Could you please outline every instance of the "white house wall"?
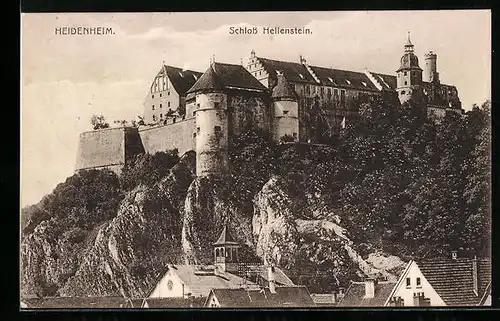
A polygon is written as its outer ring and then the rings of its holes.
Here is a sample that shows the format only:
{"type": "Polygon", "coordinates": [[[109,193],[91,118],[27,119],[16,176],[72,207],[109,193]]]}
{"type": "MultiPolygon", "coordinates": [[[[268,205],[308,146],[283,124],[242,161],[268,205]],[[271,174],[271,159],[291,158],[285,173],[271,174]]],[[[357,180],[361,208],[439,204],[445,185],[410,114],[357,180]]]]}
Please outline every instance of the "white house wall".
{"type": "Polygon", "coordinates": [[[180,297],[184,297],[184,294],[190,292],[188,288],[184,284],[184,290],[183,287],[183,283],[181,279],[174,273],[169,270],[158,283],[153,291],[150,295],[149,298],[159,298],[180,297]],[[171,280],[173,284],[172,290],[169,290],[167,285],[169,280],[171,280]]]}

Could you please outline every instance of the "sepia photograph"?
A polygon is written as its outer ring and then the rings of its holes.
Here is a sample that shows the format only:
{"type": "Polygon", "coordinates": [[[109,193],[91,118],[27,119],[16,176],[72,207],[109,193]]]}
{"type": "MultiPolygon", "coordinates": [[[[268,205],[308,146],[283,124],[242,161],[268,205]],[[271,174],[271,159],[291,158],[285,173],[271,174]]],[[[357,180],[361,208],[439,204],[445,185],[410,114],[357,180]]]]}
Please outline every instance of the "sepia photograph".
{"type": "Polygon", "coordinates": [[[491,10],[411,10],[405,11],[62,13],[21,13],[21,95],[19,301],[21,311],[52,309],[104,309],[309,308],[487,307],[492,305],[491,148],[491,10]]]}

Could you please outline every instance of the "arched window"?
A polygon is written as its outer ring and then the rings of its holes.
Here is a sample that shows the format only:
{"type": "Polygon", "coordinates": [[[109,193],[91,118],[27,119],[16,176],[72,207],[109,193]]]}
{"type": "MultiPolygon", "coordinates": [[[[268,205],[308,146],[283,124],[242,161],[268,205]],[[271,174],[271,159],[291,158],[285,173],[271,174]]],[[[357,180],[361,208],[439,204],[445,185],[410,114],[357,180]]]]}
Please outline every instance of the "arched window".
{"type": "Polygon", "coordinates": [[[219,250],[220,249],[216,248],[216,254],[215,252],[216,257],[219,257],[219,250]]]}
{"type": "Polygon", "coordinates": [[[225,253],[224,255],[224,248],[219,249],[221,250],[220,254],[222,254],[219,256],[224,257],[225,253]]]}

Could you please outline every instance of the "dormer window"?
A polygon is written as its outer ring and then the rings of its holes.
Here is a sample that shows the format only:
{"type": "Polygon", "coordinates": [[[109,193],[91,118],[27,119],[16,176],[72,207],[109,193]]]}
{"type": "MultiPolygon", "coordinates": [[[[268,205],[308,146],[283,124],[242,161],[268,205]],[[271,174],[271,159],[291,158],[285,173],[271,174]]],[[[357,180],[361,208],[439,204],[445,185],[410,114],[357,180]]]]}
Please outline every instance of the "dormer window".
{"type": "Polygon", "coordinates": [[[179,72],[179,74],[182,78],[183,77],[183,73],[181,72],[179,72]]]}
{"type": "Polygon", "coordinates": [[[303,75],[299,73],[300,78],[303,79],[304,79],[304,76],[303,75]]]}
{"type": "Polygon", "coordinates": [[[197,80],[198,79],[196,75],[193,74],[194,79],[197,80]]]}
{"type": "Polygon", "coordinates": [[[362,82],[363,86],[367,87],[367,84],[364,82],[362,82]]]}
{"type": "Polygon", "coordinates": [[[333,83],[333,79],[329,77],[328,76],[328,80],[333,83]]]}
{"type": "Polygon", "coordinates": [[[351,85],[351,82],[347,79],[345,80],[348,85],[351,85]]]}

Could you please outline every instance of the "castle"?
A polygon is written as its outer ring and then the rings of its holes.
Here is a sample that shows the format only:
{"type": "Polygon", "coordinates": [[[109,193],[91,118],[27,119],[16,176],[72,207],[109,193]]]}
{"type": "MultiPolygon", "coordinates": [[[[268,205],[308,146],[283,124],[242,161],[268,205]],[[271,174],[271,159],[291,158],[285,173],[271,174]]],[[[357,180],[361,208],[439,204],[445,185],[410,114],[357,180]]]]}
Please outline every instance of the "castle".
{"type": "Polygon", "coordinates": [[[177,148],[180,156],[188,151],[196,151],[196,176],[207,176],[224,170],[228,165],[228,151],[231,147],[231,137],[236,136],[249,129],[256,129],[268,134],[273,141],[280,142],[286,137],[288,141],[303,142],[314,142],[314,128],[306,121],[308,112],[316,106],[321,106],[321,114],[329,134],[337,132],[357,115],[357,107],[360,102],[371,96],[381,95],[385,91],[396,92],[402,104],[418,94],[426,100],[428,115],[442,116],[447,112],[463,113],[456,86],[441,84],[437,67],[437,55],[431,51],[424,56],[425,66],[421,68],[409,35],[395,76],[372,72],[366,69],[362,72],[333,69],[309,65],[301,55],[299,63],[274,60],[258,56],[253,49],[246,66],[211,61],[210,67],[203,73],[164,65],[153,79],[144,102],[143,122],[137,127],[109,128],[80,133],[76,170],[109,168],[117,172],[136,154],[151,153],[177,148]]]}

